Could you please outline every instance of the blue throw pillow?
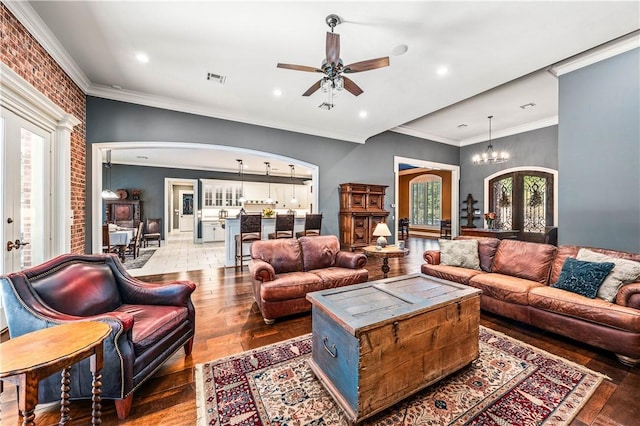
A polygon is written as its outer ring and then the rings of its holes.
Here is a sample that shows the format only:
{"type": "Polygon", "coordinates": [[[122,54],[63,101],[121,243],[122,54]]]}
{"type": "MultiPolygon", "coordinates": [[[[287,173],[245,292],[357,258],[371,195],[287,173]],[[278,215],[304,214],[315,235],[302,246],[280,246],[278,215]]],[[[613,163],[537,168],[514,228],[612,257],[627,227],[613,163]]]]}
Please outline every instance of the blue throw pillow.
{"type": "Polygon", "coordinates": [[[607,276],[616,265],[611,262],[593,262],[581,261],[574,258],[567,258],[564,263],[557,283],[553,284],[551,287],[562,289],[588,297],[592,299],[596,297],[599,287],[607,276]]]}

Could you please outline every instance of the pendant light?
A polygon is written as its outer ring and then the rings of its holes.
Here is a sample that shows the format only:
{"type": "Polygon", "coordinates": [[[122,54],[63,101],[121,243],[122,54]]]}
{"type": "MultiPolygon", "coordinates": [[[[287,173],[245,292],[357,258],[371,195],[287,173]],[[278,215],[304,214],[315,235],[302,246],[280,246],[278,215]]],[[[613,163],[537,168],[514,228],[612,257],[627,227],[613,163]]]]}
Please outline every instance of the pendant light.
{"type": "Polygon", "coordinates": [[[489,138],[488,145],[486,151],[482,154],[476,154],[472,159],[473,164],[479,165],[488,164],[495,164],[507,162],[509,158],[509,154],[504,151],[499,153],[494,151],[492,143],[491,134],[492,127],[491,125],[493,116],[488,116],[489,120],[489,138]]]}
{"type": "Polygon", "coordinates": [[[244,195],[244,186],[243,167],[244,167],[242,159],[237,159],[239,169],[239,173],[241,181],[241,185],[240,196],[237,201],[240,203],[245,203],[246,199],[244,195]]]}
{"type": "Polygon", "coordinates": [[[111,159],[111,149],[106,151],[107,162],[103,164],[107,171],[106,173],[108,185],[106,189],[102,190],[101,197],[106,200],[116,200],[120,198],[115,192],[110,189],[111,185],[111,166],[112,168],[111,159]]]}
{"type": "Polygon", "coordinates": [[[270,178],[270,162],[265,162],[266,168],[266,174],[268,181],[268,197],[265,201],[266,204],[270,204],[274,203],[274,201],[271,197],[270,188],[271,179],[270,178]]]}
{"type": "Polygon", "coordinates": [[[292,197],[290,201],[293,205],[298,203],[298,201],[295,194],[295,185],[294,181],[295,177],[295,166],[291,163],[289,166],[291,170],[291,177],[292,193],[292,197]]]}

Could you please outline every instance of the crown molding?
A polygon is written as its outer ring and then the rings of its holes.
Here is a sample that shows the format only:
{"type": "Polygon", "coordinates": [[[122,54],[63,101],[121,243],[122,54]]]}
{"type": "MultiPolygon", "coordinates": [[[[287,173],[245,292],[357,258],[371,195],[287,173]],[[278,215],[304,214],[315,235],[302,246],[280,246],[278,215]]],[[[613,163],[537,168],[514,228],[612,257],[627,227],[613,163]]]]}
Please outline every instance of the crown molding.
{"type": "MultiPolygon", "coordinates": [[[[514,135],[555,125],[559,123],[558,115],[548,118],[504,129],[492,131],[492,140],[495,141],[496,139],[514,135]]],[[[460,146],[465,146],[488,141],[488,134],[484,134],[482,135],[473,137],[462,140],[460,146]]]]}
{"type": "Polygon", "coordinates": [[[635,48],[640,48],[640,30],[610,43],[604,45],[593,49],[569,59],[561,62],[551,67],[549,71],[557,77],[562,75],[607,59],[626,52],[635,48]]]}
{"type": "Polygon", "coordinates": [[[3,3],[16,18],[52,57],[75,83],[86,93],[87,89],[90,85],[90,81],[52,32],[27,1],[3,1],[3,3]]]}
{"type": "Polygon", "coordinates": [[[287,126],[283,126],[281,123],[267,122],[260,122],[245,116],[233,116],[220,111],[183,102],[177,101],[173,99],[122,89],[116,89],[102,85],[91,84],[87,90],[87,95],[113,100],[192,114],[220,119],[281,130],[327,138],[338,140],[363,144],[367,140],[353,135],[324,130],[320,133],[317,129],[287,126]]]}
{"type": "Polygon", "coordinates": [[[388,130],[390,131],[411,136],[423,139],[437,142],[460,147],[460,140],[453,139],[421,131],[414,128],[409,127],[402,125],[396,127],[388,130]]]}

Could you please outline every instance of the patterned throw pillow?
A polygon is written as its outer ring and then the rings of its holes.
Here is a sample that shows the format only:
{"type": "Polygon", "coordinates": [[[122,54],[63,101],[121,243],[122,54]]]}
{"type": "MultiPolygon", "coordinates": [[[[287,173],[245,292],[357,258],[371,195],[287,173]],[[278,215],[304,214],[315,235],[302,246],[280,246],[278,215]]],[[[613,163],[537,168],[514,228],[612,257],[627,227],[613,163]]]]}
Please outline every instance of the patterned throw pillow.
{"type": "Polygon", "coordinates": [[[553,284],[551,287],[562,289],[594,299],[601,284],[614,267],[614,263],[608,262],[601,263],[597,262],[586,262],[570,257],[565,260],[557,283],[553,284]]]}
{"type": "Polygon", "coordinates": [[[453,240],[439,239],[440,249],[440,264],[445,265],[462,267],[472,269],[480,270],[480,267],[478,251],[478,240],[453,240]]]}
{"type": "Polygon", "coordinates": [[[598,298],[611,302],[615,300],[618,291],[621,286],[640,280],[640,263],[631,260],[618,258],[595,252],[587,249],[581,248],[578,253],[576,258],[579,260],[594,262],[609,262],[614,263],[614,267],[610,274],[605,279],[599,289],[597,295],[598,298]]]}

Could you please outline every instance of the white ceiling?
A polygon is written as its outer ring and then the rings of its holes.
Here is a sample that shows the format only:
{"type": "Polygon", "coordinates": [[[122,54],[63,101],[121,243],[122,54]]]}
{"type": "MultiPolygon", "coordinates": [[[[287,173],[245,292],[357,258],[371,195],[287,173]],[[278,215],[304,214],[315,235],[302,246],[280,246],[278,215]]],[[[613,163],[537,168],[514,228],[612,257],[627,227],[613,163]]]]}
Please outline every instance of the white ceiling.
{"type": "MultiPolygon", "coordinates": [[[[557,123],[557,78],[546,70],[556,63],[640,29],[640,2],[584,1],[483,2],[423,1],[402,2],[222,1],[171,2],[165,1],[33,1],[26,3],[8,2],[9,8],[20,17],[29,17],[32,32],[88,94],[360,143],[377,134],[389,130],[460,146],[488,139],[488,115],[493,115],[493,137],[557,123]],[[326,15],[336,13],[345,21],[334,29],[341,37],[341,55],[345,64],[390,55],[390,67],[350,75],[365,92],[357,97],[343,91],[335,100],[335,108],[329,111],[317,107],[327,99],[320,91],[309,97],[301,96],[321,75],[275,68],[278,62],[319,67],[325,54],[326,15]],[[209,72],[227,77],[224,85],[205,78],[209,72]],[[403,44],[409,47],[405,55],[393,55],[394,48],[403,44]],[[138,53],[148,54],[148,64],[135,60],[138,53]],[[440,66],[449,69],[445,76],[436,74],[440,66]],[[519,106],[534,102],[535,107],[523,109],[519,106]],[[280,98],[273,95],[274,88],[282,91],[280,98]],[[361,110],[368,112],[365,119],[359,117],[361,110]]],[[[130,150],[128,161],[132,161],[138,153],[130,150]]]]}

